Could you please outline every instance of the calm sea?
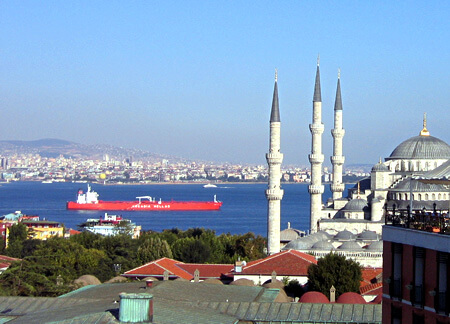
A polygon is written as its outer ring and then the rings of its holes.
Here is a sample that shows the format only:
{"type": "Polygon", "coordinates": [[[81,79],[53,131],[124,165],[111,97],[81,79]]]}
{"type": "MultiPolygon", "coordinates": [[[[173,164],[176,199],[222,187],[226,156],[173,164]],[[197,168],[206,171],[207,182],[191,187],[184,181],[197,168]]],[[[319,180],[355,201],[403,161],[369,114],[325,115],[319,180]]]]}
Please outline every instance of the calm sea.
{"type": "MultiPolygon", "coordinates": [[[[202,227],[215,230],[218,234],[223,233],[242,234],[250,231],[265,236],[267,229],[267,201],[264,194],[267,184],[219,184],[217,188],[205,188],[200,184],[109,185],[93,184],[92,188],[100,194],[99,199],[106,200],[133,200],[138,196],[148,195],[165,200],[198,200],[203,201],[212,200],[214,195],[223,203],[221,211],[190,211],[174,212],[170,211],[132,212],[110,212],[110,214],[119,214],[141,226],[143,230],[152,230],[159,231],[176,227],[183,230],[193,227],[202,227]]],[[[66,201],[75,200],[78,189],[86,190],[87,185],[80,183],[57,183],[45,184],[38,182],[15,182],[13,183],[2,183],[0,187],[0,216],[9,213],[19,210],[24,214],[37,215],[48,220],[64,223],[66,227],[75,229],[88,218],[98,218],[105,212],[89,211],[66,211],[66,201]]],[[[303,230],[309,229],[309,196],[306,184],[282,184],[285,193],[281,205],[281,229],[287,228],[287,223],[291,222],[291,227],[303,230]]],[[[325,185],[326,189],[323,199],[330,197],[329,185],[325,185]]]]}

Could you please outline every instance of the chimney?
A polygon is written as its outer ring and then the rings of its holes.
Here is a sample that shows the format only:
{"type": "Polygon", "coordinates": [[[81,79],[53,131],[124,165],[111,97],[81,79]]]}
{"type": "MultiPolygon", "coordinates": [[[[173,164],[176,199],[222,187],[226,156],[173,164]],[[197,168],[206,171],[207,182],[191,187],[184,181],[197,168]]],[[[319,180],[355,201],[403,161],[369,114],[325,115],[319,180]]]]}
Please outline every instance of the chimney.
{"type": "Polygon", "coordinates": [[[277,276],[276,271],[273,271],[271,275],[271,280],[272,284],[274,282],[276,282],[277,278],[277,276]]]}
{"type": "Polygon", "coordinates": [[[152,288],[153,286],[153,280],[154,279],[150,278],[145,280],[146,286],[146,288],[152,288]]]}
{"type": "Polygon", "coordinates": [[[333,303],[335,302],[335,294],[336,290],[334,286],[332,284],[332,286],[330,290],[330,302],[333,303]]]}
{"type": "Polygon", "coordinates": [[[194,282],[197,283],[200,281],[200,273],[198,269],[196,269],[194,273],[194,282]]]}
{"type": "Polygon", "coordinates": [[[152,323],[153,319],[153,295],[146,293],[120,293],[119,322],[134,323],[152,323]]]}
{"type": "Polygon", "coordinates": [[[235,261],[235,266],[234,271],[235,273],[239,273],[242,272],[243,268],[244,264],[245,265],[244,261],[240,261],[240,256],[236,262],[235,261]]]}

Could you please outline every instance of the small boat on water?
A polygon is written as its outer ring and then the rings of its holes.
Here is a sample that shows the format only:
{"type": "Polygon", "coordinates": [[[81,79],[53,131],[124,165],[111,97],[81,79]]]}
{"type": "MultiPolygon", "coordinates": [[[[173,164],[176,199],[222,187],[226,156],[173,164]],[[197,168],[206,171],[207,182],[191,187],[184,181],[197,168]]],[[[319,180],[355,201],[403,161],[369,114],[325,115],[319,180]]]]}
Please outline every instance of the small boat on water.
{"type": "Polygon", "coordinates": [[[69,210],[115,210],[138,211],[166,211],[215,210],[219,210],[222,205],[222,202],[218,201],[215,195],[213,201],[162,201],[161,198],[157,201],[154,197],[148,196],[144,196],[136,197],[137,201],[103,201],[98,199],[99,195],[94,191],[88,183],[88,189],[85,193],[80,189],[77,195],[77,199],[75,202],[71,201],[67,202],[66,208],[69,210]]]}
{"type": "Polygon", "coordinates": [[[125,234],[130,235],[134,238],[138,238],[141,230],[141,226],[138,226],[130,221],[132,220],[124,219],[119,215],[108,215],[106,212],[103,218],[95,219],[87,219],[85,223],[79,225],[80,228],[86,231],[106,236],[121,234],[125,234]]]}
{"type": "Polygon", "coordinates": [[[213,184],[209,183],[207,184],[206,184],[202,187],[207,188],[217,188],[217,186],[213,184]]]}

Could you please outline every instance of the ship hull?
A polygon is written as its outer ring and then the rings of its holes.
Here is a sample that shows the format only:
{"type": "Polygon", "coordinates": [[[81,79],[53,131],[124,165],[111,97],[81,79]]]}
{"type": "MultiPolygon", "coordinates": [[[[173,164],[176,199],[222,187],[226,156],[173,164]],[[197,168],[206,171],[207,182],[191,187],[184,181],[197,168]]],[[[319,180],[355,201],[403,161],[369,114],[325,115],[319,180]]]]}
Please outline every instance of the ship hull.
{"type": "Polygon", "coordinates": [[[122,210],[129,211],[185,211],[194,210],[192,211],[201,210],[219,210],[223,202],[216,201],[206,202],[197,201],[181,202],[172,201],[168,202],[145,202],[133,201],[125,202],[119,201],[115,202],[105,201],[99,201],[96,203],[86,203],[82,204],[74,202],[67,202],[67,210],[97,210],[118,211],[122,210]]]}

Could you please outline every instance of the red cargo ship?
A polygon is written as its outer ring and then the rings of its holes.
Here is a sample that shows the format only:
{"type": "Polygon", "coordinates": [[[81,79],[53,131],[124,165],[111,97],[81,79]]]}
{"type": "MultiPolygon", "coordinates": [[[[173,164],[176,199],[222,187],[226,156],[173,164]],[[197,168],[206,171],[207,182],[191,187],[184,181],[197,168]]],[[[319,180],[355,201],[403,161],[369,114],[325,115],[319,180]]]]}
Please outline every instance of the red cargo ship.
{"type": "Polygon", "coordinates": [[[85,193],[80,189],[78,192],[76,202],[67,202],[67,209],[72,210],[115,210],[138,211],[161,211],[165,210],[172,211],[207,210],[219,210],[222,204],[222,202],[216,200],[216,196],[214,195],[214,201],[162,201],[161,199],[157,200],[153,197],[147,196],[136,197],[137,201],[106,201],[98,200],[99,195],[88,185],[88,189],[85,193]]]}

